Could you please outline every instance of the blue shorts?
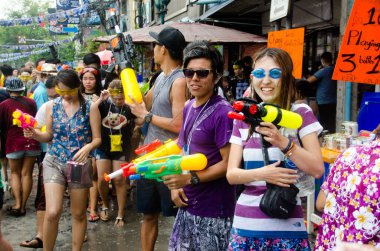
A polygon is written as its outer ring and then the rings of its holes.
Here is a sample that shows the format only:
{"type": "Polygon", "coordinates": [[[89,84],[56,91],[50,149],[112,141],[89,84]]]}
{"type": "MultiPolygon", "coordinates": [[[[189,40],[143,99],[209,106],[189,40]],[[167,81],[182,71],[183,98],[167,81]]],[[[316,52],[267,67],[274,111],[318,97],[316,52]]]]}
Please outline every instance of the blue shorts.
{"type": "Polygon", "coordinates": [[[35,157],[40,156],[41,152],[40,150],[21,150],[23,151],[18,151],[7,154],[6,155],[7,158],[10,159],[20,159],[24,157],[35,157]]]}
{"type": "Polygon", "coordinates": [[[171,194],[169,189],[162,182],[158,182],[155,180],[142,179],[137,181],[136,189],[137,203],[137,208],[138,212],[146,214],[151,214],[159,212],[162,212],[163,216],[176,216],[178,210],[175,206],[171,199],[171,194]]]}
{"type": "Polygon", "coordinates": [[[102,150],[98,148],[94,151],[94,153],[95,159],[98,160],[104,159],[111,160],[124,161],[128,161],[128,158],[126,154],[122,152],[107,152],[102,150]]]}

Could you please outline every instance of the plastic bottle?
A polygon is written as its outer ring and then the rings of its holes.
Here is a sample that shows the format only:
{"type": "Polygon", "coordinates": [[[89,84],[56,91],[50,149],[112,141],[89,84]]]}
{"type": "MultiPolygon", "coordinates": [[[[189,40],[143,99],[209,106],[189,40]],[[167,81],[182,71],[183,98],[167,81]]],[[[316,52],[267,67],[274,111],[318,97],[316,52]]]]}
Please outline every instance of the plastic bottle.
{"type": "Polygon", "coordinates": [[[298,169],[296,165],[288,158],[285,158],[284,163],[286,168],[297,170],[297,175],[299,175],[299,178],[297,179],[296,186],[300,191],[298,195],[298,196],[303,197],[307,196],[314,193],[315,187],[315,182],[314,177],[311,176],[298,169]]]}

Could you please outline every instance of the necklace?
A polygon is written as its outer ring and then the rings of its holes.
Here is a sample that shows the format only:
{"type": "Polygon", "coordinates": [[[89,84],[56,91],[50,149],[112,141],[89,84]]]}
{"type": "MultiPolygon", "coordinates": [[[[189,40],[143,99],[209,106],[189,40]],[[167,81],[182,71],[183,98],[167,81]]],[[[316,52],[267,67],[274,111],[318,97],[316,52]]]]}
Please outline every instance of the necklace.
{"type": "MultiPolygon", "coordinates": [[[[192,138],[193,133],[193,130],[191,130],[187,136],[187,143],[185,147],[186,148],[185,151],[186,154],[189,154],[190,150],[190,146],[192,138]]],[[[205,104],[201,109],[199,113],[197,115],[190,128],[192,128],[197,121],[199,117],[200,116],[207,106],[210,100],[210,97],[205,104]]],[[[186,118],[184,124],[184,132],[186,132],[187,125],[190,113],[192,111],[194,102],[190,105],[190,108],[186,116],[186,118]]]]}

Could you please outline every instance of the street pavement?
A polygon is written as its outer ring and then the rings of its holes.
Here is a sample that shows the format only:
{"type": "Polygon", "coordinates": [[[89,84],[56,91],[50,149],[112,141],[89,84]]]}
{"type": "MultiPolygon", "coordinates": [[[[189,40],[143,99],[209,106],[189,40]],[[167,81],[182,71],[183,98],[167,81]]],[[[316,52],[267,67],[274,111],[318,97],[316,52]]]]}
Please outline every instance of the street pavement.
{"type": "MultiPolygon", "coordinates": [[[[142,219],[142,215],[136,212],[134,200],[132,201],[136,194],[132,194],[132,197],[128,197],[126,213],[126,225],[122,228],[115,228],[114,223],[117,213],[116,198],[112,197],[110,205],[110,221],[106,222],[99,221],[94,223],[87,222],[87,232],[88,240],[83,246],[82,250],[87,251],[137,251],[141,250],[140,245],[140,230],[142,219]]],[[[36,211],[34,207],[34,203],[36,187],[37,168],[35,167],[33,189],[27,204],[27,212],[25,216],[16,218],[9,215],[3,210],[3,219],[1,225],[4,238],[9,241],[15,251],[25,251],[33,249],[20,247],[19,243],[25,240],[31,239],[35,236],[36,230],[36,211]]],[[[58,235],[55,250],[60,251],[67,251],[71,250],[71,218],[69,210],[69,198],[64,198],[64,208],[59,225],[58,235]]],[[[165,217],[160,217],[159,224],[159,232],[157,241],[154,249],[158,251],[166,251],[174,220],[174,217],[167,218],[165,217]]],[[[13,199],[10,199],[9,191],[6,195],[8,199],[4,205],[3,209],[8,205],[13,205],[13,199]]],[[[309,235],[310,245],[314,247],[315,235],[309,235]]]]}
{"type": "MultiPolygon", "coordinates": [[[[140,230],[142,219],[142,215],[136,212],[135,204],[128,196],[126,215],[126,225],[122,228],[118,228],[114,226],[114,222],[117,215],[117,207],[115,202],[116,198],[112,196],[110,210],[110,221],[106,222],[99,221],[94,223],[88,222],[87,229],[88,240],[83,246],[82,250],[93,251],[136,251],[141,250],[140,245],[140,230]]],[[[32,193],[27,204],[27,212],[25,216],[16,218],[7,214],[6,210],[3,210],[3,219],[1,225],[4,238],[9,241],[15,251],[25,251],[34,249],[20,247],[19,243],[25,240],[31,239],[35,236],[36,230],[36,211],[34,207],[34,203],[36,187],[36,171],[34,174],[34,183],[32,193]]],[[[67,251],[71,250],[71,218],[69,210],[69,198],[64,198],[64,208],[59,225],[58,235],[55,250],[60,251],[67,251]]],[[[155,250],[160,251],[167,250],[168,242],[171,233],[174,217],[167,218],[165,217],[160,217],[159,226],[159,233],[155,248],[155,250]]],[[[9,194],[7,194],[8,199],[3,208],[13,204],[13,199],[9,199],[9,194]]]]}

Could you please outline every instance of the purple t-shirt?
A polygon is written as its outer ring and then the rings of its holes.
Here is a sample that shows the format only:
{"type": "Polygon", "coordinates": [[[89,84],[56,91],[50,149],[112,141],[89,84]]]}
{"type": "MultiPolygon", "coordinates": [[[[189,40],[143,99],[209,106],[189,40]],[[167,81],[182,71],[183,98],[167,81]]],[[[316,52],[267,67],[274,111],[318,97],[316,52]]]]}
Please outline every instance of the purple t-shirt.
{"type": "MultiPolygon", "coordinates": [[[[206,104],[196,108],[192,107],[194,100],[191,100],[185,107],[183,113],[183,122],[180,134],[178,139],[178,144],[182,149],[185,145],[189,145],[189,154],[202,153],[206,156],[208,161],[207,168],[221,161],[222,159],[219,149],[228,144],[232,131],[233,121],[227,117],[227,113],[232,110],[231,105],[218,95],[213,95],[206,104]],[[201,122],[198,126],[196,120],[199,121],[206,114],[207,118],[201,122]],[[191,135],[189,136],[190,130],[196,126],[191,135]]],[[[201,183],[195,185],[189,185],[183,188],[188,199],[188,205],[187,209],[191,214],[203,217],[221,218],[232,217],[234,213],[235,197],[235,187],[230,185],[225,177],[209,182],[201,183]]]]}

